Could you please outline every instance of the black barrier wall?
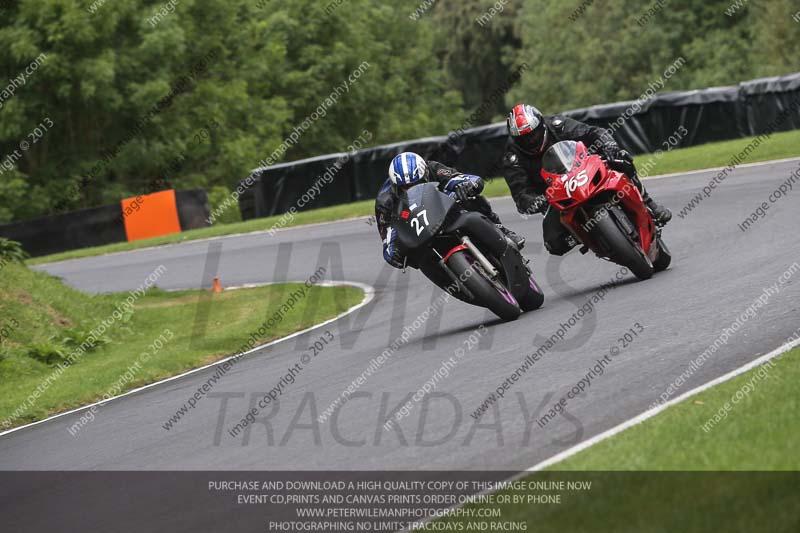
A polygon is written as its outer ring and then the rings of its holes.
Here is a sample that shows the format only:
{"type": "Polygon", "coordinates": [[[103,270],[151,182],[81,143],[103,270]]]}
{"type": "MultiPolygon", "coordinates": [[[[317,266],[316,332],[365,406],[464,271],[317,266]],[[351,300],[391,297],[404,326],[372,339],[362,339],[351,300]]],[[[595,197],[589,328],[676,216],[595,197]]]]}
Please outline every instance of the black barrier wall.
{"type": "MultiPolygon", "coordinates": [[[[800,128],[800,72],[786,76],[748,81],[738,85],[679,92],[661,93],[645,101],[621,102],[568,111],[563,114],[590,124],[611,129],[620,144],[634,154],[650,153],[662,147],[661,143],[683,126],[690,132],[681,139],[677,148],[800,128]]],[[[387,168],[392,157],[401,152],[413,150],[427,159],[434,159],[462,170],[489,178],[502,175],[502,159],[506,138],[505,122],[465,130],[462,134],[411,140],[354,152],[328,183],[320,182],[320,178],[344,154],[334,154],[255,169],[252,175],[256,182],[238,198],[243,219],[259,218],[285,213],[293,207],[298,211],[374,198],[387,175],[387,168]],[[311,202],[300,200],[315,184],[319,184],[311,202]]]]}
{"type": "Polygon", "coordinates": [[[205,190],[201,189],[191,189],[193,190],[176,191],[176,202],[178,213],[179,221],[182,231],[201,228],[209,226],[208,219],[210,215],[207,194],[205,190]]]}
{"type": "Polygon", "coordinates": [[[75,249],[126,241],[125,226],[119,222],[122,217],[121,204],[113,204],[4,225],[0,225],[0,236],[20,242],[24,250],[34,257],[75,249]]]}
{"type": "MultiPolygon", "coordinates": [[[[34,257],[82,248],[127,241],[121,203],[113,204],[4,225],[0,225],[0,237],[4,237],[21,243],[25,251],[34,257]]],[[[206,192],[201,189],[176,192],[176,201],[179,219],[183,231],[208,226],[209,209],[206,192]]]]}

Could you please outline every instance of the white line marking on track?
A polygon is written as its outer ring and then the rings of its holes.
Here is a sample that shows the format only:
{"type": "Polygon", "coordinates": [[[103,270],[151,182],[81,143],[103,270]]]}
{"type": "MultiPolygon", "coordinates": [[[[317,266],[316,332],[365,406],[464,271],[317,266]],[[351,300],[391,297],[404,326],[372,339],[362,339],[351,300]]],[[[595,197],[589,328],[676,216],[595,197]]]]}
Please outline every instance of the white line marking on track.
{"type": "Polygon", "coordinates": [[[637,425],[655,416],[668,408],[709,389],[714,386],[734,378],[770,360],[783,354],[800,345],[800,339],[796,339],[734,370],[685,393],[656,407],[650,409],[604,432],[594,436],[527,469],[527,472],[539,471],[562,461],[633,426],[637,425]]]}
{"type": "MultiPolygon", "coordinates": [[[[88,409],[94,406],[101,406],[112,401],[176,380],[221,364],[236,357],[233,355],[210,364],[152,383],[143,386],[103,401],[97,402],[54,415],[44,419],[1,432],[0,437],[71,414],[88,409]]],[[[242,354],[241,358],[263,349],[290,339],[331,323],[369,304],[375,298],[375,288],[369,285],[356,282],[334,281],[317,283],[318,286],[354,286],[362,289],[365,293],[363,300],[331,319],[253,348],[242,354]]]]}
{"type": "MultiPolygon", "coordinates": [[[[657,175],[650,177],[644,177],[643,180],[655,180],[669,178],[682,177],[711,172],[719,171],[729,167],[727,166],[709,168],[667,174],[657,175]]],[[[778,164],[790,162],[800,161],[800,157],[792,157],[783,159],[741,164],[736,166],[732,171],[742,168],[749,168],[761,166],[765,166],[771,164],[778,164]]]]}
{"type": "MultiPolygon", "coordinates": [[[[564,460],[633,426],[637,425],[667,409],[671,406],[742,374],[770,360],[783,354],[800,345],[800,339],[796,339],[734,370],[685,393],[657,407],[648,410],[639,415],[562,452],[555,455],[509,478],[504,481],[515,481],[530,473],[540,471],[564,460]]],[[[494,490],[486,489],[473,494],[477,496],[494,493],[494,490]]],[[[448,510],[459,508],[463,505],[455,505],[448,508],[448,510]]],[[[427,518],[423,523],[432,522],[436,518],[427,518]]]]}

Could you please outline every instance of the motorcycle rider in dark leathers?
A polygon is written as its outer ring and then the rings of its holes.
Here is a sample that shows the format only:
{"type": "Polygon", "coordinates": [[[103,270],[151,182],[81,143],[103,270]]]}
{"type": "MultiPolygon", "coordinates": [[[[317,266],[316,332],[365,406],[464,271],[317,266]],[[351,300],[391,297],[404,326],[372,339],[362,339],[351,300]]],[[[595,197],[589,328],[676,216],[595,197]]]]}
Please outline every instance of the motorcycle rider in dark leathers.
{"type": "Polygon", "coordinates": [[[657,224],[664,225],[672,218],[671,212],[650,197],[637,175],[632,156],[618,145],[608,130],[583,123],[565,116],[544,116],[533,106],[521,104],[514,107],[507,120],[508,137],[503,161],[505,178],[519,212],[523,214],[546,213],[543,222],[543,240],[548,251],[554,255],[564,255],[577,244],[571,234],[560,222],[560,214],[557,210],[550,208],[545,196],[547,185],[541,177],[542,159],[547,149],[557,142],[568,140],[583,142],[590,153],[598,154],[615,170],[625,173],[642,195],[645,203],[652,213],[657,224]]]}
{"type": "Polygon", "coordinates": [[[523,247],[525,239],[503,226],[498,216],[492,209],[488,201],[480,195],[484,185],[483,180],[478,176],[462,173],[437,161],[426,161],[418,154],[406,152],[398,155],[393,159],[389,167],[389,177],[382,186],[376,199],[375,214],[378,230],[383,241],[383,256],[387,263],[396,268],[403,268],[404,260],[395,243],[396,233],[391,226],[392,218],[397,204],[396,200],[399,191],[424,182],[438,183],[439,190],[458,200],[462,208],[482,214],[493,223],[519,248],[523,247]]]}

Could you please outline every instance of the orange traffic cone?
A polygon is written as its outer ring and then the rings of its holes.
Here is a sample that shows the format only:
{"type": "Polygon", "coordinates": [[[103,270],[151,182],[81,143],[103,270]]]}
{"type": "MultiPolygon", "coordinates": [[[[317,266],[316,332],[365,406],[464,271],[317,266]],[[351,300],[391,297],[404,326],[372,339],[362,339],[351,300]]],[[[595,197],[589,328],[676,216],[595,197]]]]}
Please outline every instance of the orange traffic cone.
{"type": "Polygon", "coordinates": [[[213,278],[213,285],[212,292],[219,293],[223,291],[220,281],[218,277],[213,278]]]}

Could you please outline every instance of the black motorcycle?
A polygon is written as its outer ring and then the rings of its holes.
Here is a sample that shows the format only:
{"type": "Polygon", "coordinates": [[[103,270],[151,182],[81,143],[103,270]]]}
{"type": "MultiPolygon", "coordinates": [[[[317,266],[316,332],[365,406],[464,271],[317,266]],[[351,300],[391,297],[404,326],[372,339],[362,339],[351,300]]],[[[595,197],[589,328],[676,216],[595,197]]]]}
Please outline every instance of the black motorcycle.
{"type": "Polygon", "coordinates": [[[440,191],[435,183],[425,183],[411,187],[400,194],[392,224],[397,234],[396,241],[399,250],[406,258],[406,265],[420,269],[433,283],[465,302],[488,309],[504,320],[514,320],[523,312],[539,309],[544,301],[543,293],[531,276],[527,263],[515,245],[504,236],[494,224],[481,214],[464,210],[457,201],[440,191]]]}

